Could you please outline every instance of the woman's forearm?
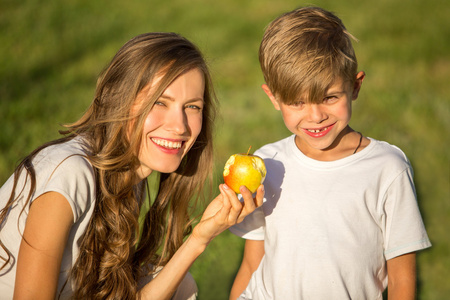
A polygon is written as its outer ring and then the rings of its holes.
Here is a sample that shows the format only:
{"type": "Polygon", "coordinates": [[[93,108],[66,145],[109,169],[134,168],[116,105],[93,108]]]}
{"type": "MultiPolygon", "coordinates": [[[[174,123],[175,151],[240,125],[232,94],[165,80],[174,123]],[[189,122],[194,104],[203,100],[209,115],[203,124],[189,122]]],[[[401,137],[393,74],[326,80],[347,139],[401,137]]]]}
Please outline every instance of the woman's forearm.
{"type": "Polygon", "coordinates": [[[207,246],[197,241],[194,237],[190,236],[181,246],[170,260],[158,274],[157,276],[142,288],[139,292],[140,299],[145,300],[147,299],[156,300],[170,299],[187,273],[194,262],[207,246]]]}
{"type": "Polygon", "coordinates": [[[262,184],[259,188],[254,199],[251,193],[248,189],[244,189],[242,194],[245,202],[241,203],[234,192],[224,185],[219,185],[220,194],[210,203],[204,212],[200,221],[194,228],[191,234],[174,255],[154,279],[144,286],[139,293],[140,299],[158,300],[163,299],[170,299],[194,262],[205,249],[208,244],[219,234],[233,225],[241,221],[257,207],[262,205],[264,194],[264,190],[262,184]]]}

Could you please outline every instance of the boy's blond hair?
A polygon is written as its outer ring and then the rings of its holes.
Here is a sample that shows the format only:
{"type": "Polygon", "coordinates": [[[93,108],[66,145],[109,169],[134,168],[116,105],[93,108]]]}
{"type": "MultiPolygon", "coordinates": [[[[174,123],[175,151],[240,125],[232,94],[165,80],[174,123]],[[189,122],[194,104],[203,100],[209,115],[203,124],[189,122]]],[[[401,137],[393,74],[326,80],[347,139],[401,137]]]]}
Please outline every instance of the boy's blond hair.
{"type": "Polygon", "coordinates": [[[291,104],[301,101],[309,103],[320,103],[326,91],[337,79],[342,78],[345,82],[354,83],[357,71],[357,61],[351,41],[354,37],[348,32],[340,19],[332,13],[317,7],[303,7],[282,15],[270,23],[266,29],[259,50],[259,58],[264,78],[273,95],[280,101],[286,104],[291,104]]]}

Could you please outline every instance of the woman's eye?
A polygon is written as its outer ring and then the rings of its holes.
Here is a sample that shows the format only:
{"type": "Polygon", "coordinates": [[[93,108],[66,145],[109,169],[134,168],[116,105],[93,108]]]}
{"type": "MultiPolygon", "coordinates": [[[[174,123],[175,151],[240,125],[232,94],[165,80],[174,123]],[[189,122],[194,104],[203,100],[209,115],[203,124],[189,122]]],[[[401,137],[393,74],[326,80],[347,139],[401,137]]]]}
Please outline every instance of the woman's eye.
{"type": "Polygon", "coordinates": [[[192,105],[187,105],[187,108],[197,110],[199,111],[202,110],[202,106],[201,108],[200,106],[191,104],[192,105]]]}
{"type": "Polygon", "coordinates": [[[198,102],[193,103],[195,102],[191,103],[187,103],[185,107],[188,109],[190,109],[200,111],[203,109],[203,104],[199,102],[197,103],[198,102]]]}

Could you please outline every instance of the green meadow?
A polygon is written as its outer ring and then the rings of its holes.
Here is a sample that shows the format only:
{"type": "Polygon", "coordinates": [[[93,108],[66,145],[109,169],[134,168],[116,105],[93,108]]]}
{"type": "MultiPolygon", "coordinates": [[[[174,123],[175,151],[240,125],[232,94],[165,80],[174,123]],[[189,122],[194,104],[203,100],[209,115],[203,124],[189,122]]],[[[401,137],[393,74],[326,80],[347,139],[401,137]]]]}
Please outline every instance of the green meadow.
{"type": "MultiPolygon", "coordinates": [[[[360,69],[367,73],[359,99],[355,102],[351,126],[365,135],[397,145],[407,154],[414,168],[418,200],[433,247],[418,254],[418,299],[447,299],[450,294],[450,236],[450,154],[450,67],[450,4],[445,0],[418,1],[414,0],[342,1],[320,0],[304,2],[289,0],[236,0],[218,1],[196,0],[140,1],[34,0],[0,0],[0,185],[9,177],[18,161],[43,142],[56,138],[61,124],[73,122],[79,118],[92,99],[97,76],[119,48],[131,37],[148,31],[173,31],[186,36],[202,49],[210,65],[220,105],[220,112],[215,135],[215,195],[225,161],[231,154],[246,151],[251,144],[254,149],[289,135],[278,112],[272,106],[261,89],[263,82],[257,56],[258,46],[266,25],[281,13],[306,4],[318,5],[335,12],[342,18],[349,31],[359,39],[354,45],[358,56],[360,69]]],[[[225,232],[214,240],[190,270],[199,285],[199,300],[228,300],[228,292],[241,258],[243,240],[225,232]]]]}

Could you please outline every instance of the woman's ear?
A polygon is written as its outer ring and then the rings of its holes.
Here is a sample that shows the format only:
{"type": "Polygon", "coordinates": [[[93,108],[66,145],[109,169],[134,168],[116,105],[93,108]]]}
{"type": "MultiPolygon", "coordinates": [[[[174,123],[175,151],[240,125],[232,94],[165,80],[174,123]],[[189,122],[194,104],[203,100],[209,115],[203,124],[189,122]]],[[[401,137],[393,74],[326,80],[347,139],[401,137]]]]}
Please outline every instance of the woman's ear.
{"type": "Polygon", "coordinates": [[[267,84],[263,84],[262,87],[263,90],[269,98],[273,105],[276,110],[280,110],[280,106],[278,101],[274,95],[272,93],[270,89],[267,84]]]}
{"type": "Polygon", "coordinates": [[[357,73],[355,82],[354,84],[352,96],[352,100],[356,100],[358,97],[360,89],[361,89],[362,83],[365,77],[365,72],[363,71],[361,71],[357,73]]]}

